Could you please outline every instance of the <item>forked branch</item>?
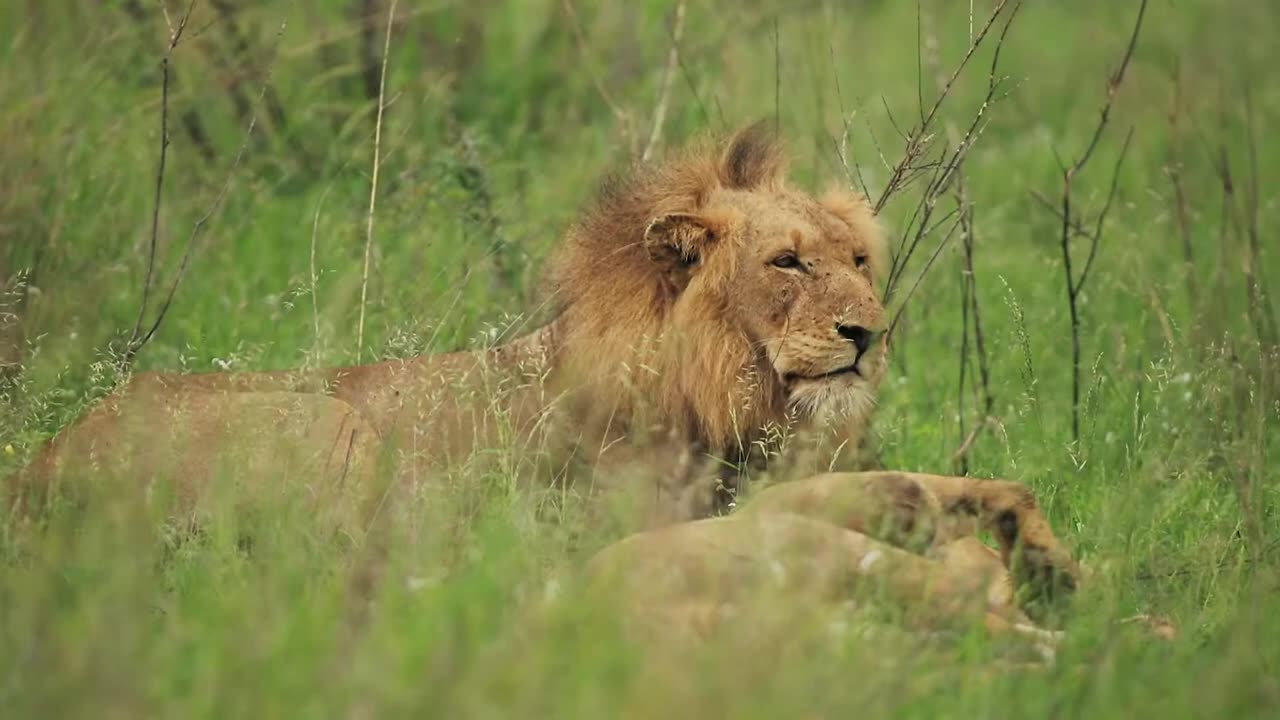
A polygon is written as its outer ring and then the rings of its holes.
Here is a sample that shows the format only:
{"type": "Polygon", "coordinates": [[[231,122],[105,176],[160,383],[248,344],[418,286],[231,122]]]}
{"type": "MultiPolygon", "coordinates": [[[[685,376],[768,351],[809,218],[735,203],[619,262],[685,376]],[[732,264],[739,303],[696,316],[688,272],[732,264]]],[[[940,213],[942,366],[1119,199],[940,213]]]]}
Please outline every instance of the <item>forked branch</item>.
{"type": "MultiPolygon", "coordinates": [[[[168,133],[169,86],[168,69],[173,52],[177,47],[196,2],[192,0],[175,26],[166,12],[165,19],[170,31],[170,40],[162,64],[161,142],[160,157],[158,163],[152,217],[152,223],[142,301],[135,325],[117,361],[117,369],[122,375],[129,370],[138,352],[148,343],[158,330],[171,306],[177,290],[189,268],[199,236],[216,211],[221,207],[229,193],[237,170],[250,143],[257,121],[256,111],[250,118],[241,144],[232,161],[225,180],[212,204],[193,224],[176,272],[153,320],[147,325],[146,317],[149,301],[155,285],[156,250],[158,245],[159,223],[169,138],[168,133]]],[[[266,68],[262,86],[257,97],[259,105],[270,82],[273,63],[266,68]]],[[[287,25],[286,20],[281,22],[275,38],[275,49],[277,51],[287,25]]]]}
{"type": "Polygon", "coordinates": [[[1073,191],[1074,179],[1084,170],[1094,153],[1108,124],[1116,95],[1125,75],[1138,40],[1148,0],[1141,0],[1135,22],[1127,46],[1118,66],[1108,79],[1105,101],[1090,139],[1083,152],[1075,161],[1062,167],[1062,184],[1059,207],[1054,211],[1061,223],[1060,240],[1070,321],[1072,353],[1072,440],[1078,444],[1080,438],[1081,356],[1079,297],[1082,293],[1102,242],[1105,222],[1117,192],[1119,175],[1133,134],[1132,127],[1128,132],[1115,163],[1106,200],[1103,206],[1092,221],[1093,229],[1087,229],[1090,222],[1081,215],[1074,204],[1073,191]],[[1088,241],[1087,254],[1080,269],[1076,271],[1071,239],[1080,235],[1088,241]]]}
{"type": "Polygon", "coordinates": [[[985,128],[989,108],[1003,97],[1000,93],[1005,78],[999,73],[1001,50],[1021,6],[1016,2],[1006,13],[1003,1],[993,12],[956,68],[942,84],[938,98],[927,112],[921,112],[921,122],[907,134],[903,156],[892,172],[889,182],[876,205],[878,212],[893,195],[922,178],[925,184],[892,255],[885,292],[885,303],[892,300],[911,260],[926,238],[936,235],[939,239],[899,306],[889,327],[890,338],[903,315],[905,307],[941,253],[960,229],[962,207],[936,217],[939,200],[951,189],[959,176],[964,162],[985,128]],[[1003,12],[1004,21],[995,45],[987,77],[986,92],[974,115],[953,145],[945,143],[935,152],[933,123],[943,102],[952,90],[960,73],[1003,12]]]}
{"type": "Polygon", "coordinates": [[[191,0],[175,27],[171,20],[166,7],[162,2],[166,25],[169,30],[169,40],[161,61],[160,145],[156,172],[151,226],[148,247],[148,256],[138,315],[125,347],[121,361],[122,369],[127,369],[133,358],[145,343],[143,328],[154,282],[154,275],[159,235],[159,223],[170,140],[169,129],[169,111],[170,67],[174,51],[178,47],[195,5],[195,0],[191,0]]]}

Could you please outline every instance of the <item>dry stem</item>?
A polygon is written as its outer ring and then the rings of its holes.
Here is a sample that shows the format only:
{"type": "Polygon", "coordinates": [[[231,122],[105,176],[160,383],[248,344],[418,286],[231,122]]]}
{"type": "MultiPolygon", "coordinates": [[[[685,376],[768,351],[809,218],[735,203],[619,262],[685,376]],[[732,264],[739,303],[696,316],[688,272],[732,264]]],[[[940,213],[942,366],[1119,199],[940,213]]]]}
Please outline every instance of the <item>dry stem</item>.
{"type": "Polygon", "coordinates": [[[651,132],[647,143],[640,159],[645,163],[649,160],[661,137],[674,76],[679,64],[679,45],[683,32],[686,10],[686,0],[679,0],[676,5],[671,44],[664,73],[658,102],[655,109],[651,132]]]}
{"type": "Polygon", "coordinates": [[[1120,171],[1132,137],[1132,128],[1127,135],[1113,170],[1109,192],[1105,204],[1096,217],[1092,232],[1084,229],[1084,223],[1073,215],[1073,180],[1084,168],[1093,155],[1108,123],[1116,94],[1132,57],[1144,18],[1147,0],[1141,0],[1137,16],[1127,45],[1119,65],[1108,80],[1105,101],[1091,138],[1084,151],[1076,161],[1062,168],[1062,185],[1060,209],[1055,213],[1061,221],[1060,244],[1064,267],[1066,291],[1070,318],[1072,353],[1072,437],[1074,442],[1079,443],[1080,392],[1081,388],[1080,367],[1081,352],[1079,299],[1101,244],[1105,220],[1115,197],[1120,171]],[[1070,240],[1078,234],[1089,239],[1088,253],[1079,274],[1075,272],[1070,240]]]}
{"type": "Polygon", "coordinates": [[[365,243],[361,284],[361,292],[357,332],[357,344],[356,361],[360,362],[362,358],[367,299],[367,293],[373,241],[378,181],[380,168],[380,159],[381,135],[385,105],[385,94],[386,72],[391,37],[398,0],[392,0],[389,10],[382,57],[378,92],[369,207],[367,215],[365,243]]]}
{"type": "Polygon", "coordinates": [[[191,0],[176,27],[172,23],[165,4],[161,4],[166,24],[170,32],[170,39],[161,61],[162,89],[160,120],[160,149],[156,175],[148,256],[139,312],[125,350],[123,366],[127,367],[133,356],[145,341],[139,342],[153,284],[155,264],[158,244],[159,222],[163,197],[163,189],[170,139],[168,127],[169,109],[170,67],[172,55],[180,41],[195,5],[195,0],[191,0]]]}

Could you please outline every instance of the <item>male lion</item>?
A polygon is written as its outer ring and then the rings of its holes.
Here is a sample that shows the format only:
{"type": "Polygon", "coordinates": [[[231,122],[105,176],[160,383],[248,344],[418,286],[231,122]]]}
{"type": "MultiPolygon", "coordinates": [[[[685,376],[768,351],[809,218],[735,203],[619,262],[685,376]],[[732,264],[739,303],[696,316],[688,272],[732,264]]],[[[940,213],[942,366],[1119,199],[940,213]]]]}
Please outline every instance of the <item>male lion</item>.
{"type": "Polygon", "coordinates": [[[736,469],[780,432],[824,429],[850,449],[858,444],[883,370],[885,318],[873,281],[884,268],[884,241],[864,198],[840,190],[815,198],[784,183],[782,154],[765,129],[756,125],[717,145],[700,145],[659,166],[645,166],[606,184],[599,198],[572,229],[550,262],[549,324],[497,347],[340,368],[257,373],[141,374],[44,448],[26,473],[27,486],[43,484],[86,441],[76,433],[101,434],[104,424],[95,417],[137,415],[133,408],[163,405],[180,414],[201,415],[208,391],[313,393],[334,400],[333,413],[350,405],[399,456],[401,474],[415,476],[469,457],[475,448],[501,445],[571,452],[596,466],[648,440],[671,451],[646,454],[671,461],[664,488],[679,497],[679,517],[705,515],[717,500],[705,470],[723,461],[736,469]]]}
{"type": "MultiPolygon", "coordinates": [[[[886,314],[875,283],[887,268],[885,240],[865,197],[839,188],[815,197],[785,183],[783,154],[765,126],[756,125],[717,143],[697,145],[665,163],[641,166],[608,183],[550,260],[550,323],[496,347],[340,368],[253,373],[141,374],[42,448],[35,459],[13,482],[20,495],[37,498],[62,468],[85,472],[85,458],[111,452],[122,443],[121,417],[202,417],[205,425],[236,425],[238,409],[218,399],[226,393],[284,393],[306,406],[302,418],[330,418],[326,427],[342,427],[349,417],[393,456],[397,476],[412,483],[429,478],[435,467],[474,457],[476,448],[509,447],[547,473],[558,474],[570,456],[597,468],[625,457],[659,468],[658,505],[666,521],[706,517],[726,504],[746,470],[773,462],[783,444],[792,452],[790,466],[803,467],[795,450],[806,447],[823,469],[836,465],[835,455],[860,443],[886,363],[886,314]]],[[[924,479],[925,485],[947,484],[947,512],[982,514],[990,504],[991,487],[963,478],[924,479]]],[[[214,442],[198,433],[174,437],[178,423],[156,420],[142,441],[184,458],[190,445],[214,442]]],[[[320,458],[333,455],[328,430],[296,434],[292,444],[320,458]]],[[[187,484],[206,482],[204,466],[178,463],[176,470],[187,484]]],[[[1046,571],[1072,571],[1059,553],[1037,554],[1046,571]]],[[[341,478],[366,465],[363,450],[343,462],[341,478]]],[[[1014,505],[1029,496],[1008,482],[998,488],[1014,505]]],[[[1030,510],[1005,518],[1016,525],[1039,514],[1030,510]]],[[[1006,535],[1024,537],[1013,525],[1006,535]]]]}

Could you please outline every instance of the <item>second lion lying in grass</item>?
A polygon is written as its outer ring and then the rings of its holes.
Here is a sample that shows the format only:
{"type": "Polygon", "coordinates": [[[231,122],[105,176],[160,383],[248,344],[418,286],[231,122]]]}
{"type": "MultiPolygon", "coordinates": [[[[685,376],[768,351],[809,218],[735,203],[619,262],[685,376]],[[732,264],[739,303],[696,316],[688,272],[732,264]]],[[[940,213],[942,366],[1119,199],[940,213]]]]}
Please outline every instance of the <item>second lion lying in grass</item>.
{"type": "Polygon", "coordinates": [[[899,473],[833,473],[779,485],[759,492],[730,516],[685,523],[633,535],[599,551],[587,565],[587,580],[615,596],[628,621],[645,636],[710,637],[731,620],[749,621],[762,597],[781,598],[788,607],[799,601],[811,609],[832,608],[860,597],[877,596],[899,611],[910,626],[937,628],[980,620],[992,633],[1024,635],[1037,642],[1051,644],[1056,636],[1033,625],[1014,590],[1029,589],[1034,600],[1074,587],[1080,571],[1024,491],[1010,483],[899,473]],[[1071,571],[1051,579],[1036,570],[1050,564],[1036,557],[1053,557],[1053,565],[1071,571]],[[978,541],[976,532],[988,529],[1000,543],[999,553],[978,541]],[[975,505],[955,503],[977,497],[975,505]]]}

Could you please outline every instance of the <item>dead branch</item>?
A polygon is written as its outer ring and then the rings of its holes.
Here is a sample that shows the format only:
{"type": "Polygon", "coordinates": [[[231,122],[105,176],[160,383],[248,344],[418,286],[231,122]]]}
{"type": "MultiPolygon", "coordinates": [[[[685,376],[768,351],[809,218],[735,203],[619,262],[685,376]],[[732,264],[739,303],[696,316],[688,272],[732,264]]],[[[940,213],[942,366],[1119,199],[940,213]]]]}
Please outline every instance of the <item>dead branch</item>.
{"type": "MultiPolygon", "coordinates": [[[[956,70],[946,79],[939,97],[917,126],[908,135],[903,157],[896,166],[877,207],[881,207],[893,194],[920,178],[925,178],[925,186],[906,224],[891,260],[885,292],[885,303],[889,302],[902,279],[909,262],[923,241],[944,227],[948,227],[923,267],[890,324],[888,332],[891,338],[911,297],[958,228],[957,211],[949,211],[940,219],[934,219],[938,201],[959,175],[964,161],[985,128],[986,113],[997,100],[1004,78],[998,73],[1001,50],[1022,3],[1016,3],[1007,14],[995,46],[987,80],[987,89],[981,104],[953,148],[946,142],[935,154],[932,123],[943,100],[947,97],[961,70],[968,62],[976,48],[971,46],[956,70]]],[[[981,43],[1007,4],[1000,3],[974,42],[981,43]]]]}
{"type": "Polygon", "coordinates": [[[663,77],[658,101],[655,108],[652,126],[649,138],[641,157],[641,162],[648,162],[661,137],[671,90],[674,75],[679,64],[679,46],[684,27],[686,8],[686,0],[678,0],[675,9],[675,15],[672,32],[672,40],[663,77]]]}
{"type": "MultiPolygon", "coordinates": [[[[1064,217],[1057,201],[1052,200],[1038,190],[1033,189],[1029,191],[1030,196],[1049,212],[1052,213],[1057,220],[1062,221],[1064,217]]],[[[1094,236],[1091,230],[1083,226],[1077,216],[1067,219],[1075,236],[1091,240],[1094,236]]]]}
{"type": "Polygon", "coordinates": [[[357,334],[357,346],[356,361],[360,362],[362,358],[367,299],[367,293],[373,241],[375,213],[381,153],[381,136],[385,103],[385,84],[390,42],[398,0],[392,0],[389,10],[382,55],[377,101],[369,208],[367,214],[366,231],[357,334]]]}
{"type": "MultiPolygon", "coordinates": [[[[217,153],[200,117],[194,110],[183,110],[179,118],[183,128],[205,161],[210,162],[215,161],[217,153]]],[[[125,0],[121,7],[140,27],[149,24],[149,16],[138,0],[125,0]]],[[[168,13],[167,9],[162,3],[162,10],[170,39],[177,29],[168,13]]],[[[167,70],[169,84],[171,88],[179,86],[177,71],[170,65],[167,70]]]]}
{"type": "Polygon", "coordinates": [[[313,347],[318,351],[320,347],[320,325],[318,303],[318,275],[316,263],[316,255],[318,231],[321,215],[326,198],[332,188],[332,184],[328,184],[317,202],[310,241],[309,264],[310,293],[313,327],[313,347]]]}
{"type": "MultiPolygon", "coordinates": [[[[158,330],[171,306],[177,290],[188,271],[199,236],[215,212],[222,206],[230,192],[236,173],[253,136],[257,118],[256,114],[251,116],[240,145],[229,167],[226,178],[212,204],[193,224],[180,260],[179,266],[153,321],[144,333],[141,332],[154,274],[155,250],[158,243],[158,220],[163,184],[164,160],[168,139],[166,134],[168,99],[167,93],[162,87],[162,134],[161,157],[157,172],[156,199],[153,207],[152,230],[143,300],[136,325],[117,362],[117,368],[121,374],[127,372],[138,352],[148,343],[158,330]]],[[[271,78],[275,53],[279,48],[287,23],[287,19],[282,21],[276,33],[271,62],[264,73],[263,84],[258,96],[259,103],[271,78]]],[[[175,48],[196,0],[191,0],[186,12],[171,34],[170,53],[175,48]]]]}
{"type": "Polygon", "coordinates": [[[1136,20],[1127,47],[1119,65],[1108,81],[1106,99],[1100,114],[1100,118],[1093,135],[1083,154],[1072,166],[1071,170],[1073,175],[1079,172],[1087,163],[1097,146],[1107,125],[1114,102],[1115,96],[1122,82],[1136,46],[1147,4],[1147,0],[1141,0],[1136,20]]]}
{"type": "MultiPolygon", "coordinates": [[[[708,126],[711,124],[712,120],[706,104],[703,99],[691,72],[686,65],[684,54],[676,53],[677,64],[688,89],[698,106],[704,124],[708,126]]],[[[726,125],[722,110],[718,117],[720,123],[722,127],[726,125]]],[[[717,99],[717,108],[719,111],[718,97],[717,99]]]]}
{"type": "Polygon", "coordinates": [[[1058,216],[1061,221],[1060,244],[1063,260],[1065,283],[1070,319],[1072,350],[1072,442],[1079,443],[1079,424],[1081,379],[1080,362],[1081,355],[1079,298],[1102,242],[1104,223],[1117,191],[1119,174],[1133,133],[1132,128],[1127,135],[1113,170],[1109,192],[1105,204],[1094,220],[1094,229],[1090,232],[1083,229],[1085,223],[1077,218],[1073,204],[1073,181],[1092,157],[1108,123],[1115,98],[1135,49],[1148,0],[1141,0],[1135,22],[1127,45],[1118,67],[1109,77],[1103,107],[1091,137],[1082,154],[1071,165],[1062,165],[1062,186],[1058,216]],[[1078,274],[1074,271],[1071,240],[1081,234],[1089,240],[1088,253],[1078,274]]]}
{"type": "Polygon", "coordinates": [[[361,43],[360,50],[360,70],[366,101],[380,100],[381,83],[377,19],[380,15],[377,0],[358,0],[354,10],[359,23],[361,43]]]}
{"type": "MultiPolygon", "coordinates": [[[[931,131],[932,124],[955,84],[967,65],[1008,5],[1008,0],[1001,0],[942,87],[937,98],[927,112],[920,108],[920,119],[910,132],[906,133],[906,142],[901,159],[893,168],[889,179],[874,205],[874,210],[878,213],[886,206],[890,199],[908,185],[922,172],[932,168],[917,166],[917,161],[928,153],[933,138],[931,131]]],[[[1021,3],[1017,2],[1006,23],[997,47],[997,57],[1004,37],[1021,3]]]]}
{"type": "Polygon", "coordinates": [[[955,197],[960,210],[959,222],[964,253],[961,275],[961,293],[962,335],[957,392],[959,430],[963,440],[952,456],[952,461],[961,475],[968,473],[968,454],[982,431],[994,422],[992,415],[995,400],[990,385],[989,361],[986,349],[979,302],[974,257],[975,240],[974,233],[974,206],[968,196],[962,173],[956,182],[955,197]],[[968,380],[974,391],[977,416],[972,430],[965,432],[965,387],[969,362],[971,335],[978,376],[977,382],[968,380]]]}
{"type": "Polygon", "coordinates": [[[852,131],[851,125],[854,116],[849,112],[845,104],[839,78],[839,74],[836,68],[836,61],[834,45],[829,45],[829,50],[837,99],[841,114],[842,132],[840,139],[832,138],[837,157],[845,173],[849,185],[861,191],[864,197],[869,198],[870,194],[859,164],[855,158],[850,158],[848,154],[848,141],[852,131]]]}
{"type": "Polygon", "coordinates": [[[612,113],[619,125],[619,131],[628,150],[628,154],[633,157],[638,153],[632,119],[629,113],[623,110],[608,91],[600,75],[596,72],[587,41],[572,0],[562,0],[562,5],[583,61],[583,65],[589,74],[599,96],[612,113]]]}
{"type": "Polygon", "coordinates": [[[148,255],[138,316],[125,349],[122,366],[127,368],[133,357],[145,342],[142,338],[142,330],[152,290],[159,235],[159,220],[163,198],[163,190],[170,139],[168,126],[169,115],[170,67],[173,52],[177,48],[195,5],[195,0],[190,0],[184,13],[175,28],[165,9],[165,21],[170,30],[169,40],[161,61],[160,147],[156,174],[151,227],[148,249],[148,255]]]}
{"type": "MultiPolygon", "coordinates": [[[[209,53],[215,63],[231,75],[227,90],[242,121],[246,121],[250,113],[251,103],[241,87],[244,78],[252,75],[241,66],[245,58],[252,58],[254,52],[248,37],[237,18],[239,11],[230,0],[211,0],[211,5],[218,14],[220,23],[232,45],[233,53],[232,57],[221,57],[216,53],[209,53]]],[[[313,167],[317,164],[315,159],[296,134],[289,132],[289,120],[282,103],[272,86],[266,85],[266,91],[260,97],[271,124],[284,140],[293,156],[299,159],[304,167],[313,167]]]]}

